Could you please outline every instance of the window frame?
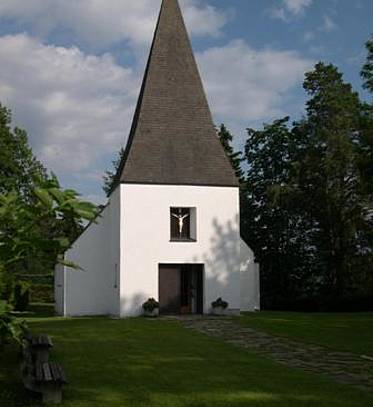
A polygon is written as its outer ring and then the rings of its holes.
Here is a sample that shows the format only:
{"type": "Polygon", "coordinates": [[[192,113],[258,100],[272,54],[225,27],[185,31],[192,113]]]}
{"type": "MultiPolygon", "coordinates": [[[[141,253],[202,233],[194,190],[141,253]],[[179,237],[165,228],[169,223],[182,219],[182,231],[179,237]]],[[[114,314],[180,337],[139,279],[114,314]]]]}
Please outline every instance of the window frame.
{"type": "Polygon", "coordinates": [[[175,206],[171,206],[169,211],[170,233],[170,242],[179,243],[190,243],[197,242],[197,236],[196,209],[195,207],[175,206]],[[174,229],[173,224],[178,221],[171,215],[179,210],[189,210],[188,225],[188,237],[178,237],[174,235],[173,230],[174,229]]]}

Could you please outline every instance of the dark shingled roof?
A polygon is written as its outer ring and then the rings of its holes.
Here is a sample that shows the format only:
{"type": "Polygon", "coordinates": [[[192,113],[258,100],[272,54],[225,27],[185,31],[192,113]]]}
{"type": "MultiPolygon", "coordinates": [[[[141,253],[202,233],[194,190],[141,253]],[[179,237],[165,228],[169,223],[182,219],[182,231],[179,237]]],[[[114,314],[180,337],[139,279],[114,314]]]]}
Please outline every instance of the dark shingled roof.
{"type": "Polygon", "coordinates": [[[217,136],[181,12],[177,0],[163,0],[146,70],[124,157],[118,172],[118,181],[123,183],[193,185],[237,186],[238,182],[230,163],[226,156],[217,136]]]}

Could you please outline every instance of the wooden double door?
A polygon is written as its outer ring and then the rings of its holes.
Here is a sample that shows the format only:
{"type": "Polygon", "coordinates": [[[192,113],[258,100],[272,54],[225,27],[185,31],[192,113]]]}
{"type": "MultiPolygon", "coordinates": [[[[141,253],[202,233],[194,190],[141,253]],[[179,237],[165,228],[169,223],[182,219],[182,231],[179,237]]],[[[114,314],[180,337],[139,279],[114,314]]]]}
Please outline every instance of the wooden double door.
{"type": "Polygon", "coordinates": [[[202,264],[180,264],[178,265],[159,265],[159,292],[160,314],[203,314],[203,277],[204,269],[202,264]]]}

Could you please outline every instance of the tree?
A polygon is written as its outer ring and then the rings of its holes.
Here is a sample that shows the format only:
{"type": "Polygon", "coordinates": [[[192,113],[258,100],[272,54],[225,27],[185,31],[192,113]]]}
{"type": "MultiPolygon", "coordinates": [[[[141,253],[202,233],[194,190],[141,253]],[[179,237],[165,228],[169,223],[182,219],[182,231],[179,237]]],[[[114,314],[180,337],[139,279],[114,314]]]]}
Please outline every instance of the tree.
{"type": "Polygon", "coordinates": [[[289,129],[289,118],[287,117],[264,126],[263,130],[248,129],[248,136],[245,147],[245,157],[248,166],[247,177],[243,184],[242,191],[246,205],[241,207],[241,232],[244,238],[252,248],[261,267],[262,306],[267,307],[282,307],[287,298],[295,298],[304,294],[306,290],[310,291],[314,288],[312,282],[313,258],[314,254],[311,245],[306,245],[309,239],[308,226],[305,218],[295,206],[295,202],[287,187],[295,173],[294,162],[297,158],[300,141],[296,133],[292,133],[289,129]]]}
{"type": "MultiPolygon", "coordinates": [[[[359,143],[360,149],[360,168],[366,189],[368,193],[373,194],[373,181],[372,183],[373,175],[373,104],[363,103],[362,107],[361,120],[360,126],[361,130],[359,143]]],[[[366,43],[366,46],[368,53],[366,62],[361,72],[361,75],[364,81],[364,87],[372,93],[373,93],[373,39],[372,39],[366,43]]]]}
{"type": "Polygon", "coordinates": [[[339,298],[347,294],[353,285],[354,260],[359,254],[361,245],[360,232],[366,228],[367,218],[367,207],[362,191],[358,162],[359,158],[361,104],[357,94],[352,90],[351,86],[343,81],[342,74],[332,65],[318,63],[313,71],[306,74],[304,88],[310,97],[306,105],[307,115],[305,119],[295,125],[294,132],[299,134],[304,141],[304,150],[297,162],[297,173],[292,185],[297,189],[298,202],[302,202],[314,225],[314,242],[320,263],[324,265],[323,283],[328,292],[339,298]]]}
{"type": "MultiPolygon", "coordinates": [[[[37,160],[28,144],[28,139],[26,131],[18,128],[12,128],[11,125],[12,116],[10,110],[0,105],[0,193],[6,195],[12,193],[16,194],[21,201],[31,203],[36,201],[34,191],[41,182],[45,182],[50,178],[44,166],[37,160]]],[[[81,233],[83,226],[81,221],[65,211],[62,218],[58,220],[58,224],[53,216],[48,219],[46,215],[43,220],[33,226],[40,228],[39,233],[52,240],[55,234],[56,228],[63,231],[70,240],[74,240],[81,233]]],[[[45,259],[49,259],[48,252],[45,256],[41,255],[37,258],[30,258],[21,265],[18,274],[31,274],[45,272],[51,272],[53,265],[45,259]]],[[[55,176],[52,173],[52,178],[58,182],[55,176]]]]}
{"type": "MultiPolygon", "coordinates": [[[[363,194],[365,198],[365,203],[368,210],[368,217],[371,221],[373,217],[373,125],[373,105],[368,103],[364,103],[362,109],[360,127],[361,131],[359,135],[359,168],[361,177],[363,194]]],[[[367,228],[362,235],[363,235],[364,242],[362,246],[365,250],[365,256],[361,256],[360,267],[361,285],[369,296],[373,294],[373,238],[373,231],[372,222],[366,222],[367,228]]],[[[373,38],[366,43],[366,48],[368,52],[366,61],[361,72],[361,75],[364,81],[364,87],[371,93],[373,93],[373,38]]]]}
{"type": "Polygon", "coordinates": [[[93,221],[97,214],[96,208],[93,204],[81,201],[75,191],[61,189],[56,178],[52,178],[45,181],[41,181],[33,191],[35,200],[31,202],[26,202],[19,193],[13,192],[0,194],[0,292],[4,296],[0,300],[0,342],[8,338],[19,341],[24,329],[25,325],[10,314],[9,299],[6,295],[6,291],[1,289],[5,285],[11,285],[17,278],[16,271],[32,259],[38,259],[42,257],[44,261],[52,264],[61,263],[71,267],[79,266],[65,261],[62,256],[72,242],[60,226],[67,214],[78,222],[82,220],[93,221]],[[46,235],[39,224],[54,218],[54,232],[46,235]]]}
{"type": "Polygon", "coordinates": [[[362,79],[363,77],[364,82],[363,86],[368,90],[373,93],[373,39],[372,39],[366,42],[366,48],[368,52],[366,62],[363,67],[361,73],[362,79]]]}
{"type": "Polygon", "coordinates": [[[318,63],[312,71],[305,75],[304,88],[309,98],[306,105],[306,116],[301,120],[289,126],[289,118],[277,120],[260,130],[248,129],[248,137],[245,147],[245,158],[248,169],[247,176],[242,185],[241,230],[244,238],[254,250],[261,267],[263,307],[285,307],[288,297],[292,301],[310,299],[321,306],[328,301],[338,301],[349,295],[366,295],[373,286],[372,265],[373,222],[372,191],[372,111],[369,105],[362,103],[349,84],[345,83],[341,73],[332,65],[318,63]]]}
{"type": "MultiPolygon", "coordinates": [[[[20,274],[30,271],[34,267],[45,272],[51,272],[54,265],[58,262],[64,262],[61,255],[72,243],[81,229],[82,221],[93,221],[97,213],[96,207],[91,203],[81,201],[77,193],[73,190],[62,190],[55,175],[48,175],[41,163],[37,161],[28,145],[26,132],[16,128],[11,130],[11,112],[4,107],[0,106],[0,339],[11,338],[18,340],[22,332],[24,325],[9,313],[12,291],[20,274]]],[[[75,267],[76,265],[66,263],[67,265],[75,267]]]]}
{"type": "Polygon", "coordinates": [[[102,187],[107,196],[108,197],[111,193],[115,187],[116,184],[118,171],[122,161],[123,161],[125,153],[125,149],[122,147],[119,152],[116,159],[112,162],[112,170],[107,170],[103,178],[104,179],[104,183],[103,187],[102,187]]]}
{"type": "Polygon", "coordinates": [[[33,196],[31,192],[35,184],[35,178],[46,178],[46,171],[42,164],[34,157],[31,149],[28,145],[27,133],[19,128],[11,129],[11,114],[10,110],[0,105],[0,193],[4,193],[12,191],[17,191],[24,199],[29,199],[33,196]]]}
{"type": "Polygon", "coordinates": [[[227,156],[231,163],[232,167],[234,170],[236,175],[241,183],[243,181],[244,173],[241,167],[241,163],[243,160],[241,151],[235,152],[232,146],[233,136],[229,131],[224,124],[221,124],[218,131],[218,135],[221,143],[227,156]]]}

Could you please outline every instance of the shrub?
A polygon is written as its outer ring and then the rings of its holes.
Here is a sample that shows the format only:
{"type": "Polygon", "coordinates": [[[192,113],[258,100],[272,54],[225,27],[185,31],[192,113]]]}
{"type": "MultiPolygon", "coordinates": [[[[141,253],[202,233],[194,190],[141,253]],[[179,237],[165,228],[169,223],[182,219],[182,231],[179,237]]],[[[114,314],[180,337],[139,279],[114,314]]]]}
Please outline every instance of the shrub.
{"type": "Polygon", "coordinates": [[[212,302],[211,304],[213,308],[218,308],[220,307],[224,309],[227,309],[229,304],[225,301],[221,299],[223,298],[218,298],[217,300],[212,302]]]}
{"type": "Polygon", "coordinates": [[[31,287],[31,301],[34,303],[53,303],[54,301],[54,289],[52,285],[42,284],[33,284],[31,287]]]}
{"type": "Polygon", "coordinates": [[[22,312],[26,310],[29,304],[30,300],[30,290],[31,284],[25,281],[17,281],[14,286],[14,293],[13,302],[15,311],[19,311],[22,312]]]}
{"type": "Polygon", "coordinates": [[[5,301],[0,301],[0,346],[10,341],[14,341],[21,345],[23,337],[27,330],[27,326],[24,320],[19,319],[12,316],[10,312],[11,308],[5,301]]]}
{"type": "Polygon", "coordinates": [[[154,310],[159,308],[159,302],[157,301],[153,298],[149,298],[147,301],[142,304],[142,308],[147,312],[153,312],[154,310]]]}

